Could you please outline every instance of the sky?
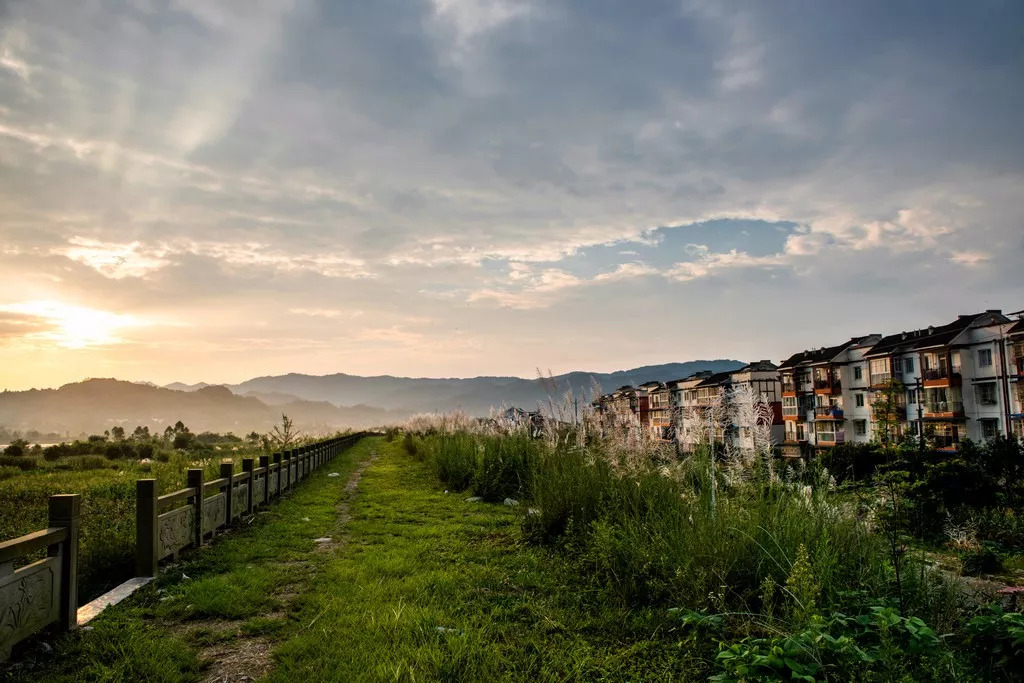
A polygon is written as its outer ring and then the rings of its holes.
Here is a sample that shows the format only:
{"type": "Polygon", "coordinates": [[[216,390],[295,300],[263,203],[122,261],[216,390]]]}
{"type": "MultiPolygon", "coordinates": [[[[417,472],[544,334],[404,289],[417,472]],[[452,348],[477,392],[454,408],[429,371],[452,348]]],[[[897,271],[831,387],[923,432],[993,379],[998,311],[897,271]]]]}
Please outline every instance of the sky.
{"type": "Polygon", "coordinates": [[[202,0],[0,0],[0,388],[46,387],[97,376],[164,382],[228,382],[286,372],[463,376],[616,369],[701,358],[777,359],[861,334],[891,332],[947,322],[963,312],[1024,309],[1024,4],[1014,1],[657,2],[652,0],[242,0],[227,3],[202,0]]]}

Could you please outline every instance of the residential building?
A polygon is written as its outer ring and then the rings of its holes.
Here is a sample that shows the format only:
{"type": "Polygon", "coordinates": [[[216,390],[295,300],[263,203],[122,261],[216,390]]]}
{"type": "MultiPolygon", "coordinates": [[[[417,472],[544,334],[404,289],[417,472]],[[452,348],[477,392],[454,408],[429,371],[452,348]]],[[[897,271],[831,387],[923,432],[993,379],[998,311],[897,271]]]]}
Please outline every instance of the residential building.
{"type": "Polygon", "coordinates": [[[1012,352],[1011,331],[1016,325],[998,310],[989,310],[981,313],[962,315],[948,324],[891,335],[880,340],[867,354],[875,405],[889,405],[891,394],[902,394],[905,408],[895,435],[880,431],[890,427],[889,420],[876,419],[876,439],[895,440],[906,435],[923,439],[931,448],[954,451],[965,437],[979,442],[1011,433],[1012,397],[1010,390],[1014,369],[1007,358],[1012,352]]]}
{"type": "MultiPolygon", "coordinates": [[[[744,388],[749,389],[752,396],[760,396],[768,405],[771,410],[771,438],[773,444],[782,444],[784,437],[784,422],[782,416],[782,399],[778,368],[775,364],[768,360],[762,360],[747,365],[731,374],[730,379],[730,387],[733,393],[744,388]]],[[[750,449],[755,448],[753,424],[744,424],[741,417],[739,423],[735,425],[734,445],[741,448],[750,449]]]]}
{"type": "Polygon", "coordinates": [[[1019,439],[1024,440],[1024,315],[1018,321],[1007,330],[1007,339],[1006,344],[1008,359],[1008,370],[1011,377],[1007,387],[1009,399],[1008,403],[1011,407],[1010,414],[1010,432],[1019,439]]]}
{"type": "Polygon", "coordinates": [[[782,412],[785,425],[782,455],[792,457],[811,454],[815,449],[830,448],[847,441],[865,442],[870,440],[870,410],[867,399],[867,375],[863,360],[867,350],[880,339],[880,335],[867,335],[854,338],[834,346],[808,350],[793,355],[779,366],[782,395],[782,412]]]}
{"type": "Polygon", "coordinates": [[[673,439],[671,393],[668,387],[660,382],[649,382],[640,385],[639,389],[644,390],[648,396],[649,424],[651,434],[655,439],[673,439]]]}

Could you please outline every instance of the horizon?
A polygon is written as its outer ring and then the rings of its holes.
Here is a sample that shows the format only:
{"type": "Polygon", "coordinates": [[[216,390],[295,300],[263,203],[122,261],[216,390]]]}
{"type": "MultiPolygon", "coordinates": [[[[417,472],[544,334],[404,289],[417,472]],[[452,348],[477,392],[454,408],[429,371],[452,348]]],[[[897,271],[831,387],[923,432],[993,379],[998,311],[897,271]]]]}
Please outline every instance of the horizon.
{"type": "Polygon", "coordinates": [[[1024,105],[1024,7],[1017,3],[772,3],[720,7],[700,1],[632,3],[626,6],[528,0],[424,0],[404,4],[267,1],[230,7],[191,0],[128,3],[120,8],[44,1],[0,6],[0,387],[56,387],[89,375],[165,384],[244,379],[285,373],[456,378],[483,376],[531,378],[539,367],[560,375],[578,368],[642,367],[655,358],[784,358],[796,351],[861,334],[916,328],[1024,300],[1024,139],[1018,116],[1024,105]]]}
{"type": "MultiPolygon", "coordinates": [[[[68,381],[57,385],[20,388],[0,387],[0,391],[16,392],[36,390],[55,390],[67,385],[97,380],[108,380],[153,386],[159,388],[169,388],[174,385],[193,387],[200,385],[215,387],[228,387],[240,385],[252,380],[295,375],[316,378],[330,377],[340,375],[370,379],[387,377],[396,379],[413,380],[444,380],[499,379],[516,379],[531,381],[547,378],[539,375],[531,377],[512,375],[498,375],[490,374],[466,376],[414,376],[387,374],[373,375],[359,375],[343,372],[331,372],[320,374],[315,374],[296,372],[285,372],[281,373],[248,377],[237,381],[226,381],[222,382],[201,380],[196,382],[173,381],[160,383],[145,379],[132,379],[117,377],[88,376],[68,381]]],[[[556,377],[573,374],[607,375],[632,372],[649,368],[679,364],[731,362],[745,364],[752,361],[724,358],[713,359],[709,358],[679,361],[668,361],[661,363],[648,363],[641,365],[613,370],[572,370],[550,373],[556,377]]]]}

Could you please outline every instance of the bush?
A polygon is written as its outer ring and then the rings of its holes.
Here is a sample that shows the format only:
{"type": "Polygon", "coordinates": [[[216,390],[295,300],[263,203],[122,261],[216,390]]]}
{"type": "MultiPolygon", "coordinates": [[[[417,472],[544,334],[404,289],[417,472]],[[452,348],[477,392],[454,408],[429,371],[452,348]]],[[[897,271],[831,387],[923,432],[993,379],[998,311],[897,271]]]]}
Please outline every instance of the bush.
{"type": "Polygon", "coordinates": [[[103,456],[79,456],[68,461],[69,469],[75,471],[83,471],[105,469],[111,466],[103,456]]]}
{"type": "Polygon", "coordinates": [[[38,464],[35,458],[29,456],[19,455],[6,455],[0,455],[0,467],[13,467],[22,471],[26,471],[36,469],[38,464]]]}
{"type": "Polygon", "coordinates": [[[1003,556],[995,543],[985,542],[979,548],[962,551],[960,555],[962,574],[969,576],[979,576],[983,574],[992,574],[1003,570],[1003,556]]]}
{"type": "Polygon", "coordinates": [[[1012,612],[1005,612],[1000,606],[992,605],[982,614],[976,616],[965,626],[966,646],[984,680],[1021,680],[1024,676],[1024,614],[1012,612]]]}
{"type": "Polygon", "coordinates": [[[0,466],[0,481],[11,478],[19,474],[22,470],[16,467],[6,466],[0,466]]]}
{"type": "Polygon", "coordinates": [[[4,456],[11,457],[17,457],[25,455],[28,449],[29,443],[23,439],[13,439],[2,452],[4,456]]]}

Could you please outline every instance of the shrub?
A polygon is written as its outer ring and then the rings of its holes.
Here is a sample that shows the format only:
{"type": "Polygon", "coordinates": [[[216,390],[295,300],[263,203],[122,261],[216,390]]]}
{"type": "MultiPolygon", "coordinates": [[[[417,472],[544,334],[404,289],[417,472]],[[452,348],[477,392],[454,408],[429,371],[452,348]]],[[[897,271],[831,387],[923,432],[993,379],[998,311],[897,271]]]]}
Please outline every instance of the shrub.
{"type": "Polygon", "coordinates": [[[965,627],[967,650],[983,676],[983,680],[995,680],[1003,678],[1010,680],[1020,680],[1024,673],[1024,617],[1021,613],[1007,612],[997,605],[992,605],[982,614],[975,616],[965,627]]]}
{"type": "Polygon", "coordinates": [[[961,551],[960,555],[962,574],[970,576],[979,576],[983,574],[991,574],[1001,571],[1003,567],[1003,557],[996,544],[989,542],[984,542],[977,548],[961,551]]]}
{"type": "Polygon", "coordinates": [[[22,470],[16,467],[6,466],[0,466],[0,481],[11,478],[19,474],[22,470]]]}
{"type": "Polygon", "coordinates": [[[0,455],[0,466],[17,468],[22,471],[26,471],[36,469],[38,464],[35,458],[29,456],[19,455],[6,455],[0,455]]]}
{"type": "Polygon", "coordinates": [[[26,454],[29,444],[25,439],[14,439],[6,446],[2,452],[4,456],[11,457],[18,457],[26,454]]]}
{"type": "Polygon", "coordinates": [[[106,459],[101,456],[79,456],[68,461],[69,469],[76,471],[83,471],[104,469],[110,466],[106,459]]]}

